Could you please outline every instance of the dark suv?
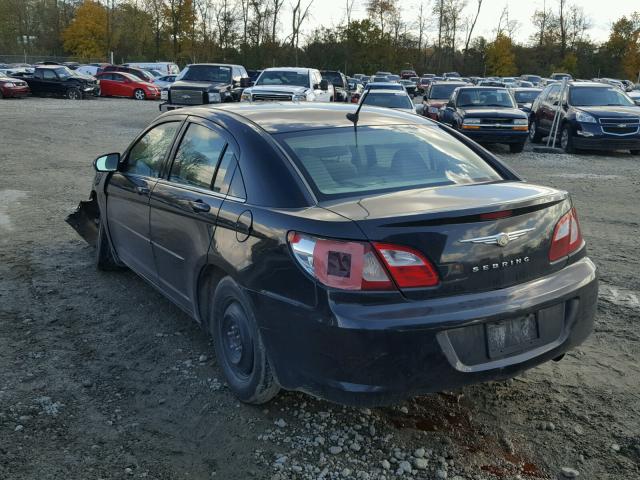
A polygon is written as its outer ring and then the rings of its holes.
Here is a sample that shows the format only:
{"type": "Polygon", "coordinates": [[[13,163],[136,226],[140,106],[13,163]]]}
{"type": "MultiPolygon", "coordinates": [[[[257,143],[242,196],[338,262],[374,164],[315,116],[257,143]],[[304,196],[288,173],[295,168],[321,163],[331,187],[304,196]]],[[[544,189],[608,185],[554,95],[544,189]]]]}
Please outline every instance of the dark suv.
{"type": "Polygon", "coordinates": [[[630,150],[633,155],[640,155],[640,109],[626,94],[616,87],[593,82],[569,82],[566,92],[562,93],[562,85],[558,83],[547,86],[532,105],[532,121],[529,132],[532,143],[539,142],[550,133],[556,110],[560,104],[560,123],[558,129],[561,148],[570,153],[579,148],[605,150],[615,150],[619,149],[630,150]]]}
{"type": "Polygon", "coordinates": [[[320,71],[322,78],[326,80],[334,86],[334,97],[333,101],[340,102],[350,102],[350,91],[348,83],[345,75],[338,71],[332,71],[322,70],[320,71]]]}

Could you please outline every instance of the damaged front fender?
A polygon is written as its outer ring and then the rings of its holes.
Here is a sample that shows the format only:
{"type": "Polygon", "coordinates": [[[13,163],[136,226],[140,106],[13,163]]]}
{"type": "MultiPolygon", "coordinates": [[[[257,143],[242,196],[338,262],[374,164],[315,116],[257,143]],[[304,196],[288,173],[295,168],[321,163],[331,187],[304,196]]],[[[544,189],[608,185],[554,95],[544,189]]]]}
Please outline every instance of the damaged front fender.
{"type": "Polygon", "coordinates": [[[97,242],[98,234],[100,212],[95,192],[92,192],[89,200],[85,201],[81,201],[76,210],[68,216],[65,220],[87,243],[95,247],[97,242]]]}

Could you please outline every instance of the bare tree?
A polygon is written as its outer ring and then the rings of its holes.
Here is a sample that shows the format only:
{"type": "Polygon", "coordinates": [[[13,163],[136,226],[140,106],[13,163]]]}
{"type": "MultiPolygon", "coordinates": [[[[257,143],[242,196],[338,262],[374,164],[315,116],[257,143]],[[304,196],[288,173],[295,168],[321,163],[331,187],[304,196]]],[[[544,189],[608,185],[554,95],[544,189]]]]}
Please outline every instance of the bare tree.
{"type": "Polygon", "coordinates": [[[278,22],[278,17],[283,5],[284,5],[284,0],[272,0],[271,14],[272,16],[272,28],[271,41],[275,43],[276,41],[276,33],[278,22]]]}
{"type": "Polygon", "coordinates": [[[346,21],[347,27],[351,24],[351,20],[353,9],[355,4],[355,0],[346,0],[346,21]]]}
{"type": "Polygon", "coordinates": [[[564,58],[566,52],[567,46],[567,37],[568,23],[566,13],[566,0],[558,0],[558,15],[560,38],[560,53],[562,58],[564,58]]]}
{"type": "Polygon", "coordinates": [[[295,59],[296,67],[298,64],[298,54],[300,31],[303,24],[308,18],[310,10],[313,0],[310,0],[306,7],[302,4],[303,0],[297,0],[295,4],[292,4],[292,22],[291,45],[295,53],[295,59]]]}
{"type": "Polygon", "coordinates": [[[427,20],[424,13],[424,3],[421,3],[419,9],[417,18],[416,23],[418,34],[418,50],[421,51],[423,46],[423,43],[425,38],[427,26],[427,20]]]}
{"type": "Polygon", "coordinates": [[[477,0],[477,8],[475,16],[469,18],[467,22],[468,27],[467,28],[464,51],[465,58],[470,44],[470,43],[476,23],[478,19],[482,6],[483,0],[477,0]]]}

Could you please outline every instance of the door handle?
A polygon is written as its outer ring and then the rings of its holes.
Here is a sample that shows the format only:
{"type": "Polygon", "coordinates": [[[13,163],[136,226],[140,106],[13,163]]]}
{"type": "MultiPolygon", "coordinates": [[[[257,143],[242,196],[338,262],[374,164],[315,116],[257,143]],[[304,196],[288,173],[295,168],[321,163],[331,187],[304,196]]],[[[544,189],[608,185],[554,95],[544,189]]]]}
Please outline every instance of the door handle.
{"type": "Polygon", "coordinates": [[[141,195],[147,195],[150,193],[150,189],[148,187],[144,186],[137,186],[135,189],[138,194],[141,195]]]}
{"type": "Polygon", "coordinates": [[[195,201],[189,201],[189,204],[194,212],[198,213],[202,212],[203,213],[209,212],[211,208],[209,204],[203,202],[203,201],[199,199],[195,201]]]}

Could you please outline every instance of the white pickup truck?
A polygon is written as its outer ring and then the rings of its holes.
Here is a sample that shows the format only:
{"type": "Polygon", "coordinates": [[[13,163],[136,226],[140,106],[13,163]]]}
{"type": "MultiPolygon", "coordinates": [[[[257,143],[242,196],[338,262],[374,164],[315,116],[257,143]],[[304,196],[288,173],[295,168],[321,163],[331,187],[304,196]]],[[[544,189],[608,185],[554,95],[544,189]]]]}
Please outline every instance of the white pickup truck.
{"type": "Polygon", "coordinates": [[[326,102],[334,101],[334,88],[328,81],[323,80],[319,70],[306,68],[284,67],[282,68],[270,68],[263,70],[253,86],[244,90],[241,97],[241,101],[248,102],[254,102],[271,101],[280,102],[293,101],[326,102]]]}

